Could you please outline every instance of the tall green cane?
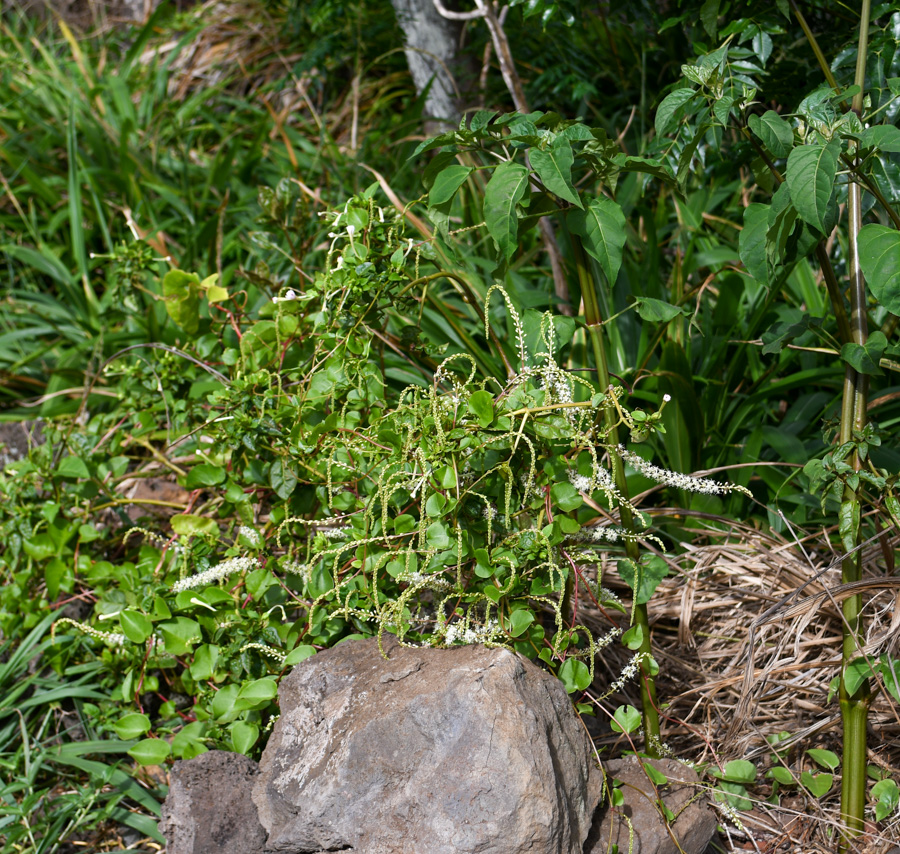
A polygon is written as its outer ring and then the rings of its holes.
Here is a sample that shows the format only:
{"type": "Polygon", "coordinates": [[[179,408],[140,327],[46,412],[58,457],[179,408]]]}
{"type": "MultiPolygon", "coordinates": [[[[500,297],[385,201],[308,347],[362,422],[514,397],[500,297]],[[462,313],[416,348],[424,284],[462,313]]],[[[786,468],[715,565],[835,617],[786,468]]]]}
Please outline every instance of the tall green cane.
{"type": "MultiPolygon", "coordinates": [[[[842,850],[849,850],[851,838],[863,831],[866,794],[866,764],[867,758],[866,725],[872,690],[866,680],[852,691],[848,687],[846,675],[850,662],[859,657],[862,632],[862,596],[856,595],[845,600],[842,607],[843,615],[842,671],[840,687],[840,704],[843,728],[841,811],[846,830],[841,843],[842,850]]],[[[862,225],[861,192],[859,184],[851,180],[848,191],[850,300],[850,323],[853,342],[864,346],[868,337],[866,287],[859,259],[858,234],[862,225]]],[[[847,584],[861,580],[861,557],[857,548],[861,541],[859,488],[846,485],[844,490],[840,513],[840,532],[844,549],[850,553],[842,563],[842,583],[847,584]]],[[[840,432],[841,444],[849,442],[865,427],[867,418],[867,377],[847,365],[845,371],[840,432]]],[[[862,111],[870,11],[870,0],[862,0],[855,82],[858,89],[850,108],[859,115],[862,111]]],[[[851,462],[856,471],[861,467],[859,454],[854,452],[851,462]]]]}

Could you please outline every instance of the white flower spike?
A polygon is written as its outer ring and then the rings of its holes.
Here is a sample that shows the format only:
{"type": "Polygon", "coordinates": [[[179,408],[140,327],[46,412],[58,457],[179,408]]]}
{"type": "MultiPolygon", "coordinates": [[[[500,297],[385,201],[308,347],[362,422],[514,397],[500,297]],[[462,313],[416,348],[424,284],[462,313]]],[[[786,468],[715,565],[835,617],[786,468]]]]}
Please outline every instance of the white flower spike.
{"type": "Polygon", "coordinates": [[[653,464],[634,453],[627,450],[623,445],[618,445],[617,452],[622,460],[628,463],[640,473],[658,483],[687,491],[704,494],[721,495],[736,491],[741,492],[749,496],[752,494],[745,487],[729,483],[720,483],[707,478],[696,477],[667,470],[653,464]]]}

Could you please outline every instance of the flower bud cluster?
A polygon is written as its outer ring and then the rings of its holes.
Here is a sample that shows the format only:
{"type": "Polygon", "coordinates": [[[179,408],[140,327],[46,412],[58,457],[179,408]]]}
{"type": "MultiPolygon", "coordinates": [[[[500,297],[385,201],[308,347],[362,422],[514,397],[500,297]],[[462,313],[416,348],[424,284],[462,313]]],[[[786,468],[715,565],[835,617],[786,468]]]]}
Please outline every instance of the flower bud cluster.
{"type": "Polygon", "coordinates": [[[241,653],[251,649],[259,651],[262,655],[274,658],[277,662],[282,663],[286,657],[286,653],[280,650],[268,646],[264,644],[254,642],[246,644],[240,649],[241,653]]]}
{"type": "Polygon", "coordinates": [[[127,639],[124,634],[111,632],[106,632],[95,628],[86,623],[82,623],[67,617],[63,617],[53,624],[51,635],[55,641],[55,633],[58,626],[64,623],[68,623],[83,633],[112,646],[122,646],[126,643],[127,639]]]}
{"type": "Polygon", "coordinates": [[[464,627],[464,623],[456,622],[448,625],[445,630],[445,643],[449,645],[454,643],[473,644],[492,639],[501,629],[496,619],[490,619],[483,627],[464,627]]]}

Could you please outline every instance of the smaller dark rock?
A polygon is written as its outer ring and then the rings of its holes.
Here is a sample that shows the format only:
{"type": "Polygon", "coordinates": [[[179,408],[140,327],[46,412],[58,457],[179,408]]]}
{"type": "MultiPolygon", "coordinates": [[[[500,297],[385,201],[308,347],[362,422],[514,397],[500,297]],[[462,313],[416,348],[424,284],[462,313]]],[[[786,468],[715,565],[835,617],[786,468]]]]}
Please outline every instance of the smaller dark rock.
{"type": "Polygon", "coordinates": [[[257,810],[250,796],[258,768],[256,762],[240,754],[221,751],[210,751],[190,760],[175,762],[170,774],[169,794],[163,805],[159,828],[168,841],[167,854],[263,854],[267,835],[258,820],[257,810]]]}
{"type": "Polygon", "coordinates": [[[40,421],[26,421],[22,422],[8,422],[0,423],[0,465],[1,470],[11,463],[17,462],[25,458],[31,446],[42,444],[44,440],[40,421]]]}
{"type": "Polygon", "coordinates": [[[615,843],[619,851],[643,854],[703,854],[716,830],[717,822],[695,772],[688,767],[674,760],[641,760],[632,756],[603,763],[609,786],[616,780],[621,781],[620,790],[624,797],[624,805],[598,811],[584,850],[585,854],[605,854],[615,843]],[[655,787],[641,766],[640,762],[649,763],[668,778],[668,785],[655,787]],[[658,803],[658,798],[676,816],[668,827],[658,803]],[[634,834],[633,848],[629,847],[630,824],[634,834]]]}

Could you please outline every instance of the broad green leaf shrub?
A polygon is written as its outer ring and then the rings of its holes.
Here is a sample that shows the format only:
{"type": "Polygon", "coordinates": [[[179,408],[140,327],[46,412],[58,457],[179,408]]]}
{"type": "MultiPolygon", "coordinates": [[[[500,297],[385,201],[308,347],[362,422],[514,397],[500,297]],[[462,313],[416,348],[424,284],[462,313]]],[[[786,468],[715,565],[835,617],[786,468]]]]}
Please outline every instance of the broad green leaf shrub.
{"type": "Polygon", "coordinates": [[[573,319],[520,310],[502,288],[488,288],[480,306],[487,352],[457,352],[435,362],[440,346],[415,325],[418,288],[443,278],[433,246],[409,236],[403,215],[380,207],[368,191],[325,218],[323,264],[302,289],[282,288],[251,315],[233,309],[225,319],[203,309],[205,299],[233,307],[235,298],[190,274],[170,275],[170,319],[178,328],[178,344],[135,368],[123,353],[108,369],[120,381],[126,408],[96,413],[80,431],[62,423],[6,480],[18,512],[2,519],[12,547],[2,558],[12,583],[1,591],[5,628],[31,623],[42,610],[76,600],[86,602],[87,617],[59,615],[55,638],[68,655],[103,661],[105,695],[83,706],[108,736],[135,741],[127,750],[139,764],[195,756],[213,746],[256,754],[276,714],[277,680],[286,668],[343,639],[397,633],[402,642],[439,646],[475,642],[510,647],[548,664],[575,695],[591,685],[595,652],[621,631],[615,623],[599,638],[579,622],[575,601],[585,597],[602,608],[626,610],[604,587],[597,567],[602,551],[612,552],[622,575],[645,603],[666,572],[665,563],[649,552],[636,562],[621,554],[622,543],[640,541],[662,548],[645,514],[631,506],[638,523],[633,531],[609,523],[607,512],[622,502],[610,472],[611,460],[623,460],[641,475],[682,488],[723,494],[732,486],[664,471],[608,437],[611,424],[643,440],[660,427],[660,412],[632,409],[619,385],[600,391],[561,361],[578,327],[573,319]],[[151,471],[169,473],[191,497],[164,525],[147,517],[134,526],[115,485],[151,471]],[[513,332],[507,344],[496,327],[498,320],[513,332]],[[159,371],[170,388],[160,394],[159,371]],[[134,382],[147,364],[146,383],[134,382]],[[149,408],[134,413],[135,399],[149,408]]]}
{"type": "MultiPolygon", "coordinates": [[[[885,370],[896,371],[899,350],[891,338],[897,329],[900,279],[900,216],[894,176],[900,131],[895,127],[900,78],[895,77],[900,15],[890,6],[871,7],[867,2],[861,8],[858,41],[829,66],[811,30],[804,30],[825,82],[779,111],[761,108],[771,98],[766,91],[767,63],[774,49],[770,34],[762,40],[759,20],[733,19],[723,31],[725,43],[682,68],[685,80],[661,102],[657,115],[657,151],[664,155],[682,187],[695,161],[729,150],[746,163],[748,142],[754,157],[750,164],[756,183],[746,199],[739,254],[747,272],[777,295],[815,261],[828,301],[806,286],[803,311],[780,317],[760,339],[767,356],[798,345],[830,356],[843,373],[838,430],[826,426],[826,442],[834,446],[812,460],[795,450],[809,487],[808,505],[818,498],[823,517],[833,521],[842,554],[841,580],[845,588],[865,587],[859,550],[865,541],[864,524],[877,534],[882,524],[863,521],[882,514],[897,524],[896,482],[900,461],[881,439],[889,434],[870,419],[868,402],[879,393],[893,395],[892,386],[880,381],[885,370]]],[[[806,751],[821,770],[802,770],[798,783],[816,800],[829,794],[841,763],[841,850],[850,850],[850,839],[864,831],[867,794],[866,721],[874,696],[883,691],[887,702],[896,698],[894,663],[890,656],[860,656],[867,639],[862,594],[856,593],[842,604],[842,656],[840,672],[828,693],[838,692],[843,729],[843,758],[823,748],[806,751]]],[[[756,778],[754,765],[737,759],[719,773],[726,800],[742,810],[751,807],[746,786],[756,778]]],[[[896,787],[878,784],[876,817],[884,817],[896,787]]],[[[771,770],[777,785],[792,785],[798,779],[785,767],[771,770]]],[[[717,34],[718,4],[710,4],[714,13],[703,23],[712,38],[717,34]]],[[[793,5],[791,12],[802,24],[801,12],[793,5]]],[[[893,558],[886,557],[887,571],[893,573],[893,558]]]]}

